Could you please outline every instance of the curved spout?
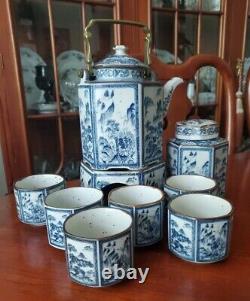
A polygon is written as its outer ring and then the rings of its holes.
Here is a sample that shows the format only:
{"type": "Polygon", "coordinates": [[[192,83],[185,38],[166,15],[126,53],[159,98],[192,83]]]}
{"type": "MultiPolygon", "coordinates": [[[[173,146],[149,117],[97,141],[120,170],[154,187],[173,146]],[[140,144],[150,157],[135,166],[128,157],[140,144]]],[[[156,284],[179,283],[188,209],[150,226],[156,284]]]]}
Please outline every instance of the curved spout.
{"type": "Polygon", "coordinates": [[[163,87],[164,99],[164,108],[165,106],[164,118],[164,120],[168,111],[169,106],[171,102],[173,93],[177,86],[184,82],[184,81],[182,78],[178,77],[173,77],[173,78],[165,83],[163,87]]]}

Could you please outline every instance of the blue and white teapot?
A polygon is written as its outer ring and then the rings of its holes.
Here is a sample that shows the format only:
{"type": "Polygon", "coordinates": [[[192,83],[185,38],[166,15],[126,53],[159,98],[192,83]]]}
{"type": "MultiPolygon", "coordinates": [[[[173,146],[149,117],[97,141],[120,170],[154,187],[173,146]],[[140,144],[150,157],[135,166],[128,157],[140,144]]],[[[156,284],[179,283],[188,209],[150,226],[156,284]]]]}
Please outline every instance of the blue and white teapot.
{"type": "Polygon", "coordinates": [[[150,53],[151,35],[149,29],[143,24],[131,21],[117,20],[98,20],[96,19],[89,22],[84,32],[88,70],[84,70],[84,75],[79,86],[81,136],[82,144],[83,162],[88,164],[92,168],[100,170],[117,169],[127,169],[131,170],[140,169],[155,163],[162,162],[162,144],[163,122],[165,107],[163,96],[163,88],[160,82],[156,81],[150,69],[150,53]],[[91,35],[89,29],[97,22],[107,23],[128,24],[143,27],[146,35],[145,40],[145,61],[144,63],[137,59],[130,56],[126,53],[127,48],[122,45],[118,45],[113,48],[115,52],[97,63],[93,65],[89,39],[91,35]]]}

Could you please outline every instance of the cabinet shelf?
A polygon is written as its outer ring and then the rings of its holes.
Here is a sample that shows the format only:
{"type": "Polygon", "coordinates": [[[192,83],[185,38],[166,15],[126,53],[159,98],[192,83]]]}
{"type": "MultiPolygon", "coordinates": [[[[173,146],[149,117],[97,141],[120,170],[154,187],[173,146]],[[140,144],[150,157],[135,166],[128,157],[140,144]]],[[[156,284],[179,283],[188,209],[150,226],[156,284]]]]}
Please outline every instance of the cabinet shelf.
{"type": "Polygon", "coordinates": [[[27,115],[28,120],[29,119],[38,120],[51,119],[60,117],[65,118],[79,118],[79,113],[77,112],[64,112],[60,114],[56,113],[32,114],[27,115]]]}
{"type": "MultiPolygon", "coordinates": [[[[196,10],[178,9],[178,12],[188,14],[197,14],[202,13],[202,15],[212,15],[219,16],[223,14],[221,11],[214,11],[198,10],[198,9],[196,10]]],[[[151,10],[161,12],[175,13],[176,12],[176,8],[158,7],[155,6],[151,8],[153,9],[151,10]]]]}

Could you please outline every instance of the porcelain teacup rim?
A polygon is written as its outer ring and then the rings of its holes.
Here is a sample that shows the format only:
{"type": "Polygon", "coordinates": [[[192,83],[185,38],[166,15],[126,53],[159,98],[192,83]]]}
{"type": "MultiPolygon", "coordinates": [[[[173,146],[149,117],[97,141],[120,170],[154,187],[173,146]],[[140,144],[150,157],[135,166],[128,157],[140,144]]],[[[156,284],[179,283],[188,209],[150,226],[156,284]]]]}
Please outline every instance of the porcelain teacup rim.
{"type": "Polygon", "coordinates": [[[219,220],[230,217],[233,215],[234,209],[232,203],[224,198],[205,193],[192,193],[188,194],[185,194],[177,196],[169,201],[168,206],[168,210],[169,212],[173,212],[173,214],[182,218],[187,218],[191,219],[195,221],[202,221],[200,220],[208,221],[212,221],[219,220]],[[181,213],[171,207],[172,203],[176,201],[176,199],[184,198],[188,196],[202,197],[204,196],[208,198],[220,199],[222,200],[230,206],[230,211],[227,213],[222,215],[210,217],[199,217],[181,213]]]}
{"type": "Polygon", "coordinates": [[[80,241],[87,241],[85,240],[94,241],[104,241],[108,239],[114,239],[115,237],[119,237],[132,229],[133,222],[132,218],[130,214],[122,210],[115,208],[106,207],[102,207],[98,208],[94,208],[88,209],[84,211],[81,211],[73,215],[68,216],[65,220],[63,226],[64,235],[73,239],[76,239],[80,241]],[[70,233],[66,228],[69,221],[70,220],[74,218],[74,219],[87,212],[93,211],[100,210],[106,210],[119,212],[120,215],[124,215],[125,217],[129,219],[129,223],[127,227],[124,230],[112,235],[109,235],[101,237],[92,237],[94,238],[83,236],[85,235],[78,235],[70,233]]]}
{"type": "Polygon", "coordinates": [[[135,184],[135,185],[124,186],[112,189],[109,193],[108,196],[108,204],[112,203],[115,204],[125,207],[132,208],[142,208],[150,206],[158,203],[165,200],[165,196],[163,191],[160,189],[159,188],[146,185],[135,184]],[[111,195],[118,190],[126,190],[132,188],[135,187],[145,187],[151,189],[152,191],[155,190],[162,196],[156,200],[150,202],[146,202],[141,204],[127,204],[123,202],[119,201],[116,201],[112,199],[111,195]]]}
{"type": "Polygon", "coordinates": [[[202,175],[195,174],[191,175],[175,175],[168,178],[166,180],[164,184],[164,188],[167,187],[165,188],[179,192],[190,193],[203,192],[207,192],[213,190],[215,190],[218,185],[216,181],[213,179],[209,177],[204,176],[202,175]],[[197,178],[205,180],[207,180],[212,183],[213,183],[213,186],[210,187],[205,189],[196,189],[198,190],[192,189],[186,189],[177,187],[168,183],[171,179],[178,178],[182,178],[180,177],[192,178],[197,178]]]}
{"type": "Polygon", "coordinates": [[[20,191],[31,192],[40,191],[57,187],[57,186],[62,184],[66,181],[65,180],[61,175],[53,174],[49,174],[50,173],[46,174],[36,174],[27,176],[20,179],[15,182],[14,187],[15,190],[20,191]],[[44,177],[47,176],[52,177],[56,177],[62,181],[55,183],[54,183],[50,185],[42,187],[34,188],[28,188],[18,187],[18,184],[27,179],[33,177],[42,177],[40,176],[44,177]]]}
{"type": "MultiPolygon", "coordinates": [[[[44,204],[45,208],[56,210],[76,210],[78,209],[91,207],[96,204],[97,204],[102,201],[104,195],[102,191],[98,189],[94,188],[84,187],[69,187],[71,188],[66,188],[52,193],[47,196],[44,201],[44,204]],[[69,207],[64,206],[60,206],[60,208],[58,205],[54,204],[54,207],[50,202],[49,204],[50,200],[52,203],[52,199],[62,194],[66,191],[80,190],[84,191],[85,190],[86,192],[86,189],[90,191],[94,191],[99,194],[98,199],[93,202],[87,203],[89,204],[84,203],[85,200],[83,198],[82,203],[82,205],[76,206],[71,206],[73,207],[67,206],[69,207]]],[[[72,200],[69,199],[69,204],[72,200]]],[[[56,201],[55,198],[54,201],[56,201]]]]}

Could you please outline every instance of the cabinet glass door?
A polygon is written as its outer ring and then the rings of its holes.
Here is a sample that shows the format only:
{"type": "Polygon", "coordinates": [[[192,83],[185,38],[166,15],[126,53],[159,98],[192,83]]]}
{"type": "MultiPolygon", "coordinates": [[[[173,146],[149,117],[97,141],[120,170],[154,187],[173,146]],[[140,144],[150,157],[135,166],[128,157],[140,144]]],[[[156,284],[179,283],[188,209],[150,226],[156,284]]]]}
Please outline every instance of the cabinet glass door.
{"type": "MultiPolygon", "coordinates": [[[[26,121],[30,155],[34,173],[44,173],[59,172],[68,179],[78,178],[81,156],[80,133],[78,105],[78,86],[80,79],[80,74],[85,64],[83,30],[89,20],[93,18],[116,18],[117,1],[103,0],[88,1],[34,0],[13,0],[12,11],[12,16],[15,32],[16,49],[19,54],[20,68],[20,79],[23,92],[23,104],[26,109],[26,121]]],[[[92,43],[94,59],[98,59],[109,53],[114,42],[114,33],[111,27],[97,25],[94,29],[92,43]]]]}
{"type": "Polygon", "coordinates": [[[245,87],[246,83],[246,79],[248,71],[250,67],[250,1],[248,0],[247,3],[248,11],[246,23],[246,30],[245,43],[244,58],[243,79],[243,88],[245,87]]]}
{"type": "MultiPolygon", "coordinates": [[[[152,0],[152,26],[154,41],[154,50],[159,59],[165,63],[181,63],[187,60],[190,56],[201,53],[223,55],[223,35],[222,31],[224,22],[226,1],[216,0],[152,0]]],[[[212,67],[203,67],[197,73],[195,77],[195,94],[193,98],[198,105],[200,113],[207,117],[211,117],[218,95],[217,86],[218,78],[216,70],[212,67]]]]}

